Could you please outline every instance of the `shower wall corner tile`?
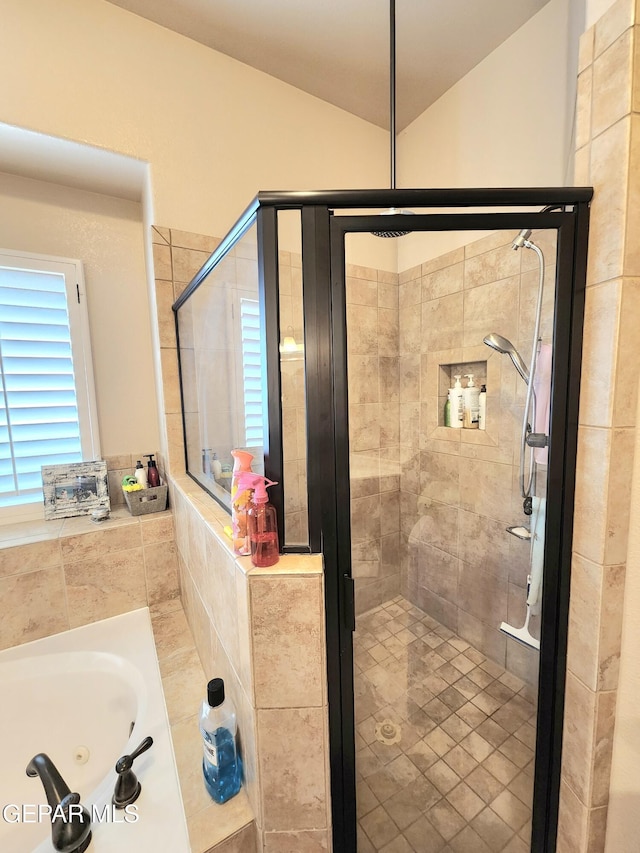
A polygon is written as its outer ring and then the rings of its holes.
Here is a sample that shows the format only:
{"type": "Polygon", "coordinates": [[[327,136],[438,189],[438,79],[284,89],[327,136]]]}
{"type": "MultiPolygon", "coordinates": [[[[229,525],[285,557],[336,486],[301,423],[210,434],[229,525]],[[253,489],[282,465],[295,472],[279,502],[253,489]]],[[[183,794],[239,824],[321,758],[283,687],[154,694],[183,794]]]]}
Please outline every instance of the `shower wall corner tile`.
{"type": "Polygon", "coordinates": [[[170,245],[171,235],[170,229],[162,226],[152,225],[151,228],[151,236],[153,244],[166,245],[170,245]]]}
{"type": "Polygon", "coordinates": [[[633,50],[632,29],[627,29],[617,40],[595,59],[593,66],[593,93],[591,123],[594,138],[621,118],[629,113],[631,108],[631,89],[633,50]]]}
{"type": "Polygon", "coordinates": [[[563,853],[585,853],[587,849],[587,844],[589,817],[589,810],[580,800],[563,777],[560,786],[559,819],[557,841],[557,850],[563,853]]]}
{"type": "Polygon", "coordinates": [[[635,21],[635,0],[616,0],[594,25],[594,58],[598,57],[624,33],[635,21]]]}
{"type": "Polygon", "coordinates": [[[157,243],[153,242],[153,268],[155,280],[156,279],[172,282],[172,268],[171,249],[169,245],[164,243],[157,243]]]}
{"type": "Polygon", "coordinates": [[[160,347],[177,347],[175,324],[172,309],[174,299],[173,292],[173,286],[171,281],[166,281],[155,279],[156,314],[158,326],[160,347]]]}
{"type": "Polygon", "coordinates": [[[592,66],[588,65],[578,76],[577,88],[575,145],[577,149],[581,149],[589,143],[592,135],[591,130],[592,106],[593,71],[592,66]]]}
{"type": "Polygon", "coordinates": [[[592,787],[591,802],[587,804],[593,807],[604,806],[608,804],[612,760],[617,691],[602,691],[597,694],[595,730],[595,751],[592,772],[592,787]]]}
{"type": "MultiPolygon", "coordinates": [[[[627,207],[626,214],[626,226],[624,260],[624,275],[640,277],[640,249],[638,245],[637,235],[640,228],[640,115],[634,113],[631,117],[631,135],[627,207]]],[[[638,98],[637,108],[640,112],[640,67],[637,67],[638,81],[636,87],[638,98]]],[[[639,34],[636,60],[637,66],[640,66],[640,36],[639,34]]]]}
{"type": "Polygon", "coordinates": [[[577,186],[588,186],[591,182],[591,144],[589,143],[576,151],[574,157],[574,184],[577,186]]]}
{"type": "Polygon", "coordinates": [[[614,392],[616,376],[619,324],[621,320],[622,281],[618,279],[591,287],[586,290],[585,303],[584,330],[579,422],[582,425],[605,427],[611,426],[614,418],[614,392]]]}
{"type": "Polygon", "coordinates": [[[624,565],[604,567],[604,580],[602,594],[598,664],[598,677],[597,686],[599,690],[615,690],[618,685],[619,668],[621,651],[622,623],[620,616],[623,608],[626,569],[624,565]]]}
{"type": "Polygon", "coordinates": [[[584,805],[591,805],[593,781],[593,767],[595,758],[597,705],[598,695],[586,686],[569,670],[566,677],[562,759],[562,775],[584,805]]]}
{"type": "Polygon", "coordinates": [[[572,560],[568,647],[568,658],[571,671],[587,686],[594,691],[599,688],[599,638],[600,632],[596,627],[601,625],[604,572],[603,567],[583,558],[575,553],[572,560]]]}
{"type": "Polygon", "coordinates": [[[607,129],[591,142],[591,177],[595,192],[594,201],[591,207],[587,284],[592,285],[623,275],[625,220],[628,205],[628,181],[631,121],[627,116],[607,129]]]}
{"type": "Polygon", "coordinates": [[[631,428],[616,428],[611,431],[611,448],[609,462],[609,470],[606,515],[606,533],[604,555],[604,565],[625,564],[627,556],[633,465],[635,449],[635,430],[631,428]]]}
{"type": "Polygon", "coordinates": [[[180,380],[178,374],[178,351],[175,349],[168,349],[164,347],[160,349],[160,362],[162,369],[162,391],[164,406],[164,410],[166,414],[182,414],[182,403],[180,397],[180,380]]]}
{"type": "Polygon", "coordinates": [[[604,564],[607,524],[607,502],[610,458],[611,454],[611,430],[580,426],[578,432],[578,446],[576,464],[576,475],[573,544],[573,551],[597,564],[604,564]]]}
{"type": "Polygon", "coordinates": [[[593,62],[594,48],[595,26],[592,26],[580,36],[579,40],[578,63],[577,72],[580,73],[589,65],[593,62]]]}

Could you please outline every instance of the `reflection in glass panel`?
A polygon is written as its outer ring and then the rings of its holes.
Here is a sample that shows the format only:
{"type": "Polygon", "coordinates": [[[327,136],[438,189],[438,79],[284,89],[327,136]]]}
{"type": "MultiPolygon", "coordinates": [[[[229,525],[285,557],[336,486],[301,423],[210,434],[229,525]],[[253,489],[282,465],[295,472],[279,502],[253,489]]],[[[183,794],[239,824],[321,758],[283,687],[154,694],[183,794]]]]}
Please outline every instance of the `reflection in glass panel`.
{"type": "Polygon", "coordinates": [[[226,506],[230,507],[231,474],[233,465],[232,449],[246,449],[254,455],[253,470],[263,474],[263,414],[260,321],[258,289],[257,237],[254,223],[222,258],[178,311],[181,376],[188,472],[205,488],[226,506]]]}
{"type": "Polygon", "coordinates": [[[282,403],[283,479],[285,509],[285,544],[289,546],[308,545],[306,403],[305,394],[304,325],[302,285],[301,219],[299,210],[278,212],[279,245],[291,250],[279,250],[280,359],[282,403]]]}
{"type": "MultiPolygon", "coordinates": [[[[536,335],[540,280],[538,254],[531,248],[511,249],[517,233],[461,234],[458,250],[426,254],[421,262],[397,273],[363,264],[359,234],[348,237],[347,276],[347,313],[352,559],[357,614],[354,638],[357,795],[359,850],[453,850],[470,853],[480,850],[529,849],[535,749],[537,691],[547,469],[546,449],[535,450],[528,506],[521,489],[522,426],[536,336],[536,411],[527,418],[535,432],[547,433],[555,282],[555,232],[541,231],[530,236],[543,254],[544,287],[536,335]],[[472,415],[460,429],[452,424],[452,401],[446,402],[458,376],[472,411],[483,393],[483,428],[472,415]]],[[[525,494],[528,487],[531,455],[525,450],[525,494]]]]}

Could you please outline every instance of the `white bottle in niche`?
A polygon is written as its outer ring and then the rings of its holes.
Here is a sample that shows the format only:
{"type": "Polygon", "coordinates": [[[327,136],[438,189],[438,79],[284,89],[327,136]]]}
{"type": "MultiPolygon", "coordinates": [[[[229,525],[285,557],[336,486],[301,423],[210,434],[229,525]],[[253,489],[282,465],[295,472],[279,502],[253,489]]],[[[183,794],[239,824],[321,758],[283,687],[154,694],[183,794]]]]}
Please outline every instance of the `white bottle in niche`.
{"type": "Polygon", "coordinates": [[[468,380],[467,387],[463,389],[464,399],[463,426],[468,429],[477,429],[479,425],[478,423],[479,413],[479,399],[480,389],[474,383],[474,374],[465,374],[468,380]]]}
{"type": "Polygon", "coordinates": [[[453,428],[462,428],[463,424],[463,398],[464,390],[461,385],[461,375],[454,375],[455,380],[454,387],[449,389],[450,407],[450,426],[453,428]]]}
{"type": "Polygon", "coordinates": [[[480,389],[480,392],[478,400],[479,404],[478,423],[478,427],[483,430],[486,429],[486,385],[483,384],[480,389]]]}

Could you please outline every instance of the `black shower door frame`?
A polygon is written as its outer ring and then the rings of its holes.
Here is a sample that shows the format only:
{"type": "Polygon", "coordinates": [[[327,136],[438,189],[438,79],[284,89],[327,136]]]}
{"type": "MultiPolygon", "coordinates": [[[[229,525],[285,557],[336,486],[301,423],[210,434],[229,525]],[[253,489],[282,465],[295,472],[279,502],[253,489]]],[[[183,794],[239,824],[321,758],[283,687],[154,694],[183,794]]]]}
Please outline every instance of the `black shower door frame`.
{"type": "MultiPolygon", "coordinates": [[[[411,231],[481,231],[531,229],[549,229],[557,231],[556,285],[553,347],[554,351],[545,551],[545,581],[543,594],[531,852],[554,853],[556,844],[561,759],[578,418],[590,189],[550,189],[425,191],[431,208],[562,205],[550,212],[501,212],[421,213],[410,217],[411,231]]],[[[325,586],[333,847],[336,853],[356,853],[356,777],[353,654],[355,615],[351,559],[345,245],[347,234],[380,230],[379,215],[333,215],[331,204],[301,204],[308,431],[308,484],[315,501],[310,509],[310,529],[319,530],[325,569],[325,586]]],[[[384,229],[404,230],[409,223],[403,214],[384,217],[384,229]]]]}

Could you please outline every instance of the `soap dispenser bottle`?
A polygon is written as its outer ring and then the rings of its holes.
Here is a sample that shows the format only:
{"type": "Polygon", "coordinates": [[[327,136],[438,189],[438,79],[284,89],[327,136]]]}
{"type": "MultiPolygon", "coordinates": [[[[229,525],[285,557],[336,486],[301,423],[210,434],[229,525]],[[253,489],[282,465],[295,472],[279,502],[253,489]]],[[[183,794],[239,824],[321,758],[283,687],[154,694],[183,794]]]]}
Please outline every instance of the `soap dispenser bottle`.
{"type": "Polygon", "coordinates": [[[454,375],[455,382],[453,388],[449,389],[450,407],[451,411],[450,418],[450,426],[454,428],[463,428],[463,398],[464,390],[461,385],[461,375],[454,375]]]}
{"type": "Polygon", "coordinates": [[[154,454],[145,454],[144,456],[149,459],[147,474],[148,483],[149,487],[156,487],[160,485],[160,478],[156,463],[154,459],[154,454]]]}
{"type": "Polygon", "coordinates": [[[230,699],[225,697],[224,681],[220,678],[214,678],[207,684],[207,696],[202,703],[199,721],[199,726],[203,741],[203,760],[202,764],[205,786],[212,798],[219,804],[224,803],[239,792],[242,782],[242,763],[236,746],[236,714],[230,699]]]}
{"type": "Polygon", "coordinates": [[[486,385],[483,384],[481,387],[479,397],[479,406],[478,423],[479,429],[484,430],[486,429],[486,385]]]}
{"type": "Polygon", "coordinates": [[[144,466],[140,460],[137,460],[135,472],[135,477],[139,484],[144,488],[148,488],[148,483],[147,470],[144,466]]]}

